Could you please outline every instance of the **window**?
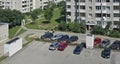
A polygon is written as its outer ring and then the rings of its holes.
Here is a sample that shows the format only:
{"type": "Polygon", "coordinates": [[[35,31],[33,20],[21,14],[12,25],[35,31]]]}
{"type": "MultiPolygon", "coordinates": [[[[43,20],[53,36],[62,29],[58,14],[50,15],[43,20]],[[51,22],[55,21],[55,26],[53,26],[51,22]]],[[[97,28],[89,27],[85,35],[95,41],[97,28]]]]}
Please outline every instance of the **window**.
{"type": "Polygon", "coordinates": [[[97,17],[101,17],[101,13],[96,13],[95,16],[97,17]]]}
{"type": "Polygon", "coordinates": [[[96,0],[96,2],[101,2],[101,0],[96,0]]]}
{"type": "Polygon", "coordinates": [[[92,6],[89,6],[89,10],[92,10],[92,6]]]}
{"type": "Polygon", "coordinates": [[[120,13],[114,13],[114,17],[120,17],[120,13]]]}
{"type": "Polygon", "coordinates": [[[80,0],[80,2],[85,2],[85,0],[80,0]]]}
{"type": "Polygon", "coordinates": [[[119,23],[119,21],[114,21],[114,25],[118,25],[119,23]]]}
{"type": "Polygon", "coordinates": [[[75,9],[79,9],[79,5],[77,5],[76,4],[75,9]]]}
{"type": "Polygon", "coordinates": [[[106,2],[110,2],[110,0],[106,0],[106,2]]]}
{"type": "Polygon", "coordinates": [[[67,8],[71,8],[71,5],[67,5],[67,8]]]}
{"type": "Polygon", "coordinates": [[[92,14],[91,13],[87,16],[90,18],[92,18],[92,14]]]}
{"type": "Polygon", "coordinates": [[[80,6],[80,9],[85,9],[85,6],[80,6]]]}
{"type": "Polygon", "coordinates": [[[89,0],[89,2],[92,2],[92,0],[89,0]]]}
{"type": "Polygon", "coordinates": [[[96,6],[96,10],[101,10],[101,6],[96,6]]]}
{"type": "Polygon", "coordinates": [[[65,1],[70,2],[72,0],[67,0],[65,1]]]}
{"type": "Polygon", "coordinates": [[[114,11],[115,10],[119,10],[119,6],[113,6],[114,11]]]}
{"type": "Polygon", "coordinates": [[[110,10],[110,6],[106,6],[106,9],[109,10],[110,10]]]}
{"type": "Polygon", "coordinates": [[[113,0],[113,2],[120,2],[120,0],[113,0]]]}

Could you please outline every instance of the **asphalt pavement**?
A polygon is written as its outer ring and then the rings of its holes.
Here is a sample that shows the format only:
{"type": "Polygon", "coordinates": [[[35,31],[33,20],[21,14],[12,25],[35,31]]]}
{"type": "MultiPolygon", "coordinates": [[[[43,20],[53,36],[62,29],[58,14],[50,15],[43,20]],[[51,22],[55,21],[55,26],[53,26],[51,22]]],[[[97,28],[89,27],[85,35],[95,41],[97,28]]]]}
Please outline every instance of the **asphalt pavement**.
{"type": "Polygon", "coordinates": [[[17,53],[15,54],[11,57],[9,57],[3,61],[3,64],[110,64],[110,59],[105,59],[101,57],[101,50],[103,49],[86,49],[84,48],[80,55],[73,54],[73,49],[74,51],[75,46],[69,46],[63,51],[57,51],[59,50],[52,51],[48,50],[50,43],[47,43],[38,41],[34,41],[28,45],[21,50],[17,53]]]}

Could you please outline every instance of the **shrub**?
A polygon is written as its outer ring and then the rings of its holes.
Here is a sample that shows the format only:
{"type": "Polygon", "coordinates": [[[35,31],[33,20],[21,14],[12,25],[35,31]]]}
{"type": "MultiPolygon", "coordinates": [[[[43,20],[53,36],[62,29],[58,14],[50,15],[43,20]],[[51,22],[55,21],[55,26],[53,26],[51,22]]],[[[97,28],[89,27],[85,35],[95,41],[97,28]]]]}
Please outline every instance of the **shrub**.
{"type": "Polygon", "coordinates": [[[115,30],[111,30],[108,36],[113,37],[120,38],[120,34],[119,31],[115,30]]]}

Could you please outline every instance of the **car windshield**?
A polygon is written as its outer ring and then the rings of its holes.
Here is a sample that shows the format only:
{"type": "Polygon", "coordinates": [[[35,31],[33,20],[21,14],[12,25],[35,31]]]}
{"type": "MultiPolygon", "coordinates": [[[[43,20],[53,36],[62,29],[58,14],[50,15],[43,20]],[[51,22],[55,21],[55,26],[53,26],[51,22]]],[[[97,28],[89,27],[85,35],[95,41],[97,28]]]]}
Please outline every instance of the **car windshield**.
{"type": "Polygon", "coordinates": [[[105,44],[107,42],[105,41],[101,42],[105,44]]]}
{"type": "Polygon", "coordinates": [[[50,47],[54,47],[54,45],[50,45],[50,47]]]}

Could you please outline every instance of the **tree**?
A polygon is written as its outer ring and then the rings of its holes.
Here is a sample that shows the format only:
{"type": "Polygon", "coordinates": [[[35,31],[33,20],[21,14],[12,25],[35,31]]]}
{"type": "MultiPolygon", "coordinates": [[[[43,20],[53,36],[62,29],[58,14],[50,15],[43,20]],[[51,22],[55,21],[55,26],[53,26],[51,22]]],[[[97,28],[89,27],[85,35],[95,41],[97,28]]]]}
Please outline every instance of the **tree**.
{"type": "Polygon", "coordinates": [[[65,7],[66,6],[66,2],[64,1],[60,1],[57,5],[57,7],[65,7]]]}
{"type": "Polygon", "coordinates": [[[76,26],[74,22],[69,22],[68,25],[68,29],[69,31],[73,31],[76,26]]]}
{"type": "Polygon", "coordinates": [[[64,7],[66,6],[62,7],[60,11],[61,15],[61,16],[65,16],[66,14],[66,7],[64,7]]]}
{"type": "Polygon", "coordinates": [[[45,8],[46,9],[44,10],[49,9],[53,10],[56,6],[55,2],[51,1],[50,0],[45,8]]]}
{"type": "Polygon", "coordinates": [[[51,19],[53,15],[53,11],[50,9],[46,9],[48,10],[45,10],[44,16],[46,20],[51,20],[51,19]]]}
{"type": "Polygon", "coordinates": [[[90,32],[93,34],[104,35],[105,34],[105,30],[100,26],[96,26],[98,25],[94,26],[92,31],[90,32]]]}
{"type": "Polygon", "coordinates": [[[31,12],[31,16],[32,20],[33,20],[37,19],[39,14],[40,14],[41,10],[42,9],[36,9],[31,12]]]}
{"type": "Polygon", "coordinates": [[[68,26],[67,27],[67,23],[66,22],[62,22],[58,25],[58,29],[64,31],[66,31],[68,26]]]}
{"type": "Polygon", "coordinates": [[[108,36],[113,37],[115,37],[120,38],[120,34],[119,31],[115,30],[111,30],[108,36]]]}
{"type": "Polygon", "coordinates": [[[20,11],[7,9],[0,9],[0,22],[10,23],[9,24],[10,29],[11,28],[17,25],[21,25],[21,21],[23,20],[24,16],[20,11]]]}

